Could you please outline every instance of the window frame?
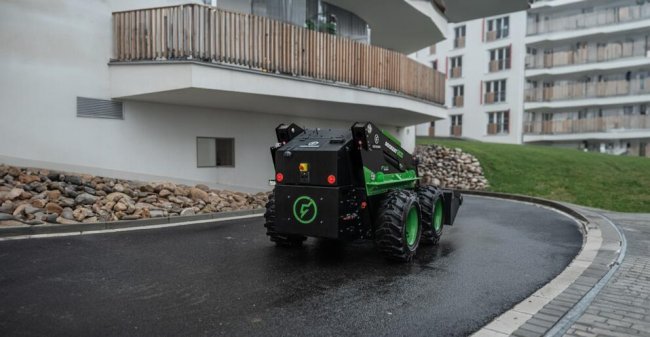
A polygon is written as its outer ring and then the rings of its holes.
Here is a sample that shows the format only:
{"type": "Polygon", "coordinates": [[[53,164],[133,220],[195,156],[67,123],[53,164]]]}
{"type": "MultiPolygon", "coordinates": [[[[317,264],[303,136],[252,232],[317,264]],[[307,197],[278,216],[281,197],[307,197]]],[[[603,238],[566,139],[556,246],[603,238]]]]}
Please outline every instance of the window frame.
{"type": "Polygon", "coordinates": [[[499,111],[494,111],[488,112],[488,126],[492,124],[496,125],[496,133],[488,135],[508,135],[510,132],[510,110],[501,110],[499,111]]]}
{"type": "Polygon", "coordinates": [[[486,81],[484,95],[494,92],[495,96],[494,102],[488,104],[498,103],[502,103],[506,102],[507,98],[507,80],[505,79],[486,81]]]}
{"type": "Polygon", "coordinates": [[[234,137],[218,137],[196,136],[196,162],[197,168],[216,168],[225,167],[234,168],[236,164],[235,139],[234,137]],[[199,147],[198,145],[199,139],[207,139],[214,140],[215,144],[215,164],[211,165],[203,166],[199,165],[199,147]],[[230,148],[232,155],[232,159],[231,164],[219,164],[219,150],[218,141],[220,140],[224,140],[232,142],[230,148]]]}
{"type": "Polygon", "coordinates": [[[507,15],[487,20],[487,32],[491,32],[496,31],[496,40],[503,39],[509,37],[509,31],[510,23],[509,16],[507,15]]]}

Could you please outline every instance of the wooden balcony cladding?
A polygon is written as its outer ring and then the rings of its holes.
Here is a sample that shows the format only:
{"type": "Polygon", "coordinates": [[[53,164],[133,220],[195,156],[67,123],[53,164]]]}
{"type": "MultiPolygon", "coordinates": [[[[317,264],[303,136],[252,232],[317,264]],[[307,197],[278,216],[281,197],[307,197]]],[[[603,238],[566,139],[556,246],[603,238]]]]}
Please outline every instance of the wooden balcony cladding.
{"type": "Polygon", "coordinates": [[[582,119],[564,120],[538,121],[526,122],[524,126],[524,132],[527,134],[548,135],[559,134],[573,134],[595,132],[604,132],[613,131],[650,129],[650,116],[646,115],[630,115],[628,116],[610,116],[606,117],[582,119]]]}
{"type": "Polygon", "coordinates": [[[591,98],[610,97],[633,95],[641,95],[650,94],[650,77],[645,79],[625,80],[613,80],[598,82],[576,82],[562,83],[542,88],[537,88],[527,89],[525,96],[527,102],[537,102],[546,101],[544,102],[567,100],[591,98]]]}
{"type": "Polygon", "coordinates": [[[486,41],[489,42],[497,40],[497,31],[490,31],[486,32],[486,41]]]}
{"type": "Polygon", "coordinates": [[[458,49],[466,47],[465,46],[465,37],[463,36],[461,37],[457,37],[459,38],[454,39],[454,48],[458,49]]]}
{"type": "Polygon", "coordinates": [[[460,78],[462,75],[462,67],[453,67],[452,69],[451,67],[451,72],[450,77],[453,78],[460,78]]]}
{"type": "Polygon", "coordinates": [[[605,43],[600,43],[580,44],[580,47],[562,51],[548,51],[535,55],[527,54],[526,69],[538,69],[606,62],[615,60],[644,57],[648,57],[649,45],[644,35],[635,39],[623,41],[617,41],[605,43]]]}
{"type": "Polygon", "coordinates": [[[489,93],[485,93],[485,97],[484,98],[485,104],[491,104],[495,103],[496,93],[494,92],[487,92],[489,93]]]}
{"type": "Polygon", "coordinates": [[[454,125],[456,126],[451,126],[450,131],[451,136],[456,137],[461,137],[462,135],[462,126],[460,125],[454,125]]]}
{"type": "Polygon", "coordinates": [[[455,96],[457,97],[453,97],[453,106],[456,107],[463,107],[464,105],[464,96],[455,96]]]}
{"type": "Polygon", "coordinates": [[[487,134],[490,135],[494,135],[498,134],[497,129],[498,129],[498,125],[493,123],[487,125],[487,134]]]}
{"type": "Polygon", "coordinates": [[[240,66],[259,71],[292,76],[305,77],[340,84],[384,90],[444,105],[445,75],[413,60],[400,53],[328,34],[305,29],[289,24],[253,15],[234,13],[199,4],[184,5],[119,12],[113,13],[114,61],[175,60],[191,60],[240,66]]]}

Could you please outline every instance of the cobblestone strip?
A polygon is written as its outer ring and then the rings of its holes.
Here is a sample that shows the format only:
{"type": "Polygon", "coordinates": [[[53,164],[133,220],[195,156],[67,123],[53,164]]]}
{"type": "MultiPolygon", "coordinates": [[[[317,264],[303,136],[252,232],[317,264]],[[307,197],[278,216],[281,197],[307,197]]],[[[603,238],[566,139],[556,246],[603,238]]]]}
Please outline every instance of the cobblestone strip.
{"type": "Polygon", "coordinates": [[[594,250],[586,245],[574,262],[586,267],[569,285],[555,296],[514,331],[510,336],[523,337],[532,337],[542,336],[549,332],[561,319],[567,315],[586,294],[608,273],[619,255],[621,244],[620,237],[616,229],[612,227],[610,223],[598,214],[584,209],[583,214],[589,219],[587,240],[598,235],[602,241],[601,245],[594,250]]]}
{"type": "Polygon", "coordinates": [[[624,230],[628,243],[627,254],[617,273],[604,288],[588,308],[583,316],[564,335],[573,337],[584,336],[650,336],[650,215],[638,215],[606,214],[624,230]]]}

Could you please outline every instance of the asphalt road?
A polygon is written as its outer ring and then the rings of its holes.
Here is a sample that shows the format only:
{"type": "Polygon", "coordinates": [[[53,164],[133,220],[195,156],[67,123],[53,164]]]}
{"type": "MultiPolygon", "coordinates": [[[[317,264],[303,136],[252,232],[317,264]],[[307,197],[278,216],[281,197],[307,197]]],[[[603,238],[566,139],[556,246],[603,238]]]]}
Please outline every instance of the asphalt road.
{"type": "Polygon", "coordinates": [[[341,245],[311,239],[302,249],[277,249],[265,237],[261,218],[182,227],[104,234],[0,242],[0,336],[379,336],[463,336],[473,332],[538,289],[562,271],[581,248],[581,236],[572,220],[550,210],[525,204],[466,196],[455,225],[447,228],[439,247],[420,249],[415,263],[405,265],[387,262],[379,256],[370,242],[341,245]]]}

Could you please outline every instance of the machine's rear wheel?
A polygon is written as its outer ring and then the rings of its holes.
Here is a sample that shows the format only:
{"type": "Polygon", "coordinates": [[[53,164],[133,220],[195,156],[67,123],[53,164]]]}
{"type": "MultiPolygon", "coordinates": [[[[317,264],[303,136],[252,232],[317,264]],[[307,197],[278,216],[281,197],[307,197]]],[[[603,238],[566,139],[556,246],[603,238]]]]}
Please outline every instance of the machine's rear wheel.
{"type": "Polygon", "coordinates": [[[420,221],[420,207],[417,196],[414,192],[407,190],[395,190],[388,193],[381,202],[378,212],[375,234],[375,240],[381,253],[390,259],[405,262],[410,261],[414,256],[420,241],[422,227],[420,221]]]}
{"type": "Polygon", "coordinates": [[[421,243],[428,245],[434,245],[438,243],[443,233],[443,201],[442,192],[438,189],[432,186],[419,187],[417,191],[421,209],[422,234],[421,243]]]}
{"type": "Polygon", "coordinates": [[[269,236],[270,240],[276,243],[276,245],[281,246],[294,247],[301,246],[306,237],[299,235],[286,234],[278,233],[275,229],[276,212],[275,207],[274,193],[271,193],[268,201],[266,205],[266,210],[264,216],[266,221],[264,226],[266,227],[267,231],[267,236],[269,236]]]}

